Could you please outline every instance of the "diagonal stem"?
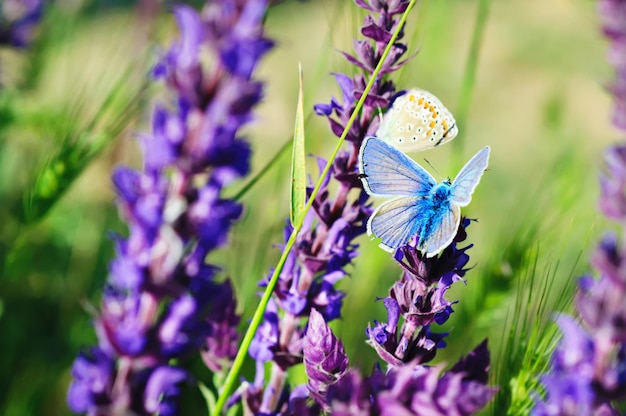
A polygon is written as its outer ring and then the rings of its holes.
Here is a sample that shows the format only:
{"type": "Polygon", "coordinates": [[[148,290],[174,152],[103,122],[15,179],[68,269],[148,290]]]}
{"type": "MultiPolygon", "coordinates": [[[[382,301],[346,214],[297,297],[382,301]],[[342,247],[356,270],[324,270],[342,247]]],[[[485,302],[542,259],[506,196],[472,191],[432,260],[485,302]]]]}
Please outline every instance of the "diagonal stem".
{"type": "Polygon", "coordinates": [[[382,67],[391,49],[403,27],[410,12],[418,0],[411,0],[401,18],[381,57],[351,115],[336,146],[318,180],[308,200],[300,220],[295,224],[276,267],[270,279],[243,339],[232,366],[227,376],[215,407],[211,413],[212,416],[219,416],[234,386],[246,355],[257,329],[261,322],[266,308],[288,255],[295,242],[296,238],[302,227],[304,220],[322,186],[324,179],[328,174],[334,160],[339,152],[346,137],[363,106],[365,100],[374,83],[378,77],[382,67]]]}

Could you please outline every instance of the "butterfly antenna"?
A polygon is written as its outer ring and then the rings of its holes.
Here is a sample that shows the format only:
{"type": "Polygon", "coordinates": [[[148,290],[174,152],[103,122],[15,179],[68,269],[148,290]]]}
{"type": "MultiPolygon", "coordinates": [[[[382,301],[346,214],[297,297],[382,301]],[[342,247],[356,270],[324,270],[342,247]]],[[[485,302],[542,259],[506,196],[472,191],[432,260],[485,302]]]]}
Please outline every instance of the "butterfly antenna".
{"type": "Polygon", "coordinates": [[[439,178],[443,177],[441,175],[436,168],[432,165],[428,159],[424,158],[424,160],[433,170],[439,177],[439,178]]]}

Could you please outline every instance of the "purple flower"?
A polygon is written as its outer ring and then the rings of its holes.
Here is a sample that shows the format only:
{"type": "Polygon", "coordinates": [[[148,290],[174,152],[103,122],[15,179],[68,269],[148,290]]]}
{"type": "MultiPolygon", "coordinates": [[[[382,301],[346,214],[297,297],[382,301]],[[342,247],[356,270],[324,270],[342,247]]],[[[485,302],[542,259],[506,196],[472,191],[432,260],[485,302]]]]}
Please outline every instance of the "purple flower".
{"type": "MultiPolygon", "coordinates": [[[[283,397],[286,391],[284,374],[288,367],[302,363],[306,318],[318,313],[327,321],[339,318],[343,295],[334,285],[346,275],[345,267],[359,254],[354,239],[364,233],[367,219],[371,213],[371,208],[367,203],[367,196],[358,177],[358,153],[362,141],[377,130],[379,109],[387,107],[396,90],[392,82],[380,77],[368,94],[362,110],[350,130],[347,139],[349,146],[336,157],[305,221],[296,243],[289,253],[273,295],[276,305],[284,311],[280,320],[274,320],[277,315],[265,314],[267,320],[261,330],[264,335],[257,335],[251,354],[257,361],[271,355],[273,363],[270,377],[259,408],[249,408],[250,411],[268,414],[278,411],[279,397],[283,397]]],[[[401,14],[408,4],[407,0],[385,0],[368,3],[356,2],[372,13],[366,17],[361,33],[366,39],[355,41],[355,55],[343,54],[351,62],[364,71],[352,78],[343,74],[334,74],[342,95],[342,100],[332,98],[330,104],[319,104],[314,107],[317,114],[328,117],[332,134],[340,136],[376,65],[380,60],[390,34],[397,28],[401,14]]],[[[384,65],[383,71],[385,75],[399,68],[404,62],[401,58],[407,49],[399,37],[384,65]]],[[[309,385],[314,395],[320,395],[319,384],[309,385]]],[[[235,59],[236,65],[242,71],[248,67],[239,59],[235,59]]],[[[325,168],[327,161],[317,158],[320,172],[325,168]]],[[[288,223],[284,234],[287,241],[292,229],[288,223]]],[[[311,184],[307,189],[309,196],[314,188],[311,184]]],[[[265,278],[261,283],[262,287],[268,282],[265,278]]]]}
{"type": "Polygon", "coordinates": [[[177,407],[176,401],[180,392],[179,384],[188,379],[186,372],[178,368],[166,366],[155,368],[150,375],[146,384],[144,396],[144,408],[148,413],[168,416],[176,414],[177,407]]]}
{"type": "Polygon", "coordinates": [[[114,172],[112,179],[117,192],[120,212],[128,224],[129,236],[115,238],[117,258],[111,262],[109,280],[103,296],[101,311],[94,323],[100,343],[91,356],[80,355],[75,362],[68,402],[73,410],[93,414],[176,414],[182,383],[191,379],[185,370],[169,365],[173,361],[200,350],[208,367],[220,372],[234,356],[238,339],[236,329],[240,318],[236,313],[236,301],[229,282],[217,283],[212,280],[217,268],[207,263],[207,255],[228,242],[228,230],[242,212],[242,206],[222,196],[223,186],[248,173],[250,150],[240,134],[240,128],[252,119],[251,111],[261,98],[261,84],[251,79],[251,70],[272,43],[262,37],[262,17],[266,4],[264,0],[219,0],[207,4],[202,16],[190,7],[180,6],[174,11],[182,34],[153,72],[167,83],[174,105],[154,104],[151,133],[141,136],[145,164],[140,172],[122,166],[114,172]],[[198,54],[206,49],[214,53],[209,66],[198,54]],[[232,54],[237,54],[237,67],[233,69],[232,54]]]}
{"type": "MultiPolygon", "coordinates": [[[[606,235],[599,243],[591,262],[599,277],[585,276],[579,280],[579,291],[576,297],[576,306],[582,320],[581,326],[571,318],[562,314],[557,320],[563,335],[551,358],[551,371],[540,378],[546,393],[545,398],[537,397],[532,414],[539,416],[564,415],[618,415],[617,411],[612,406],[612,401],[626,399],[626,308],[624,300],[626,296],[626,248],[613,233],[606,235]]],[[[615,99],[614,123],[618,128],[626,129],[626,40],[626,2],[622,0],[599,0],[599,7],[603,20],[603,31],[612,43],[608,60],[615,66],[617,75],[612,89],[615,99]]],[[[609,148],[605,153],[606,173],[600,178],[601,194],[599,208],[607,217],[616,221],[624,228],[626,224],[626,146],[621,143],[609,148]]]]}
{"type": "Polygon", "coordinates": [[[616,73],[616,77],[614,82],[611,87],[615,100],[615,104],[613,120],[616,126],[626,130],[626,26],[626,2],[623,0],[599,0],[598,6],[601,17],[603,20],[603,32],[611,42],[608,57],[609,62],[615,67],[616,73]]]}
{"type": "Polygon", "coordinates": [[[202,357],[208,368],[215,372],[220,372],[224,370],[231,358],[235,356],[237,352],[240,337],[237,328],[241,318],[236,312],[236,301],[231,282],[228,280],[213,288],[215,302],[212,303],[211,310],[207,318],[209,326],[209,335],[206,339],[206,343],[202,351],[202,357]]]}
{"type": "Polygon", "coordinates": [[[93,347],[87,352],[81,352],[74,362],[72,369],[72,376],[73,380],[69,388],[67,400],[71,410],[77,413],[82,413],[87,411],[96,407],[106,407],[111,404],[109,393],[112,387],[114,379],[114,360],[97,347],[93,347]]]}
{"type": "Polygon", "coordinates": [[[325,396],[326,390],[330,384],[335,382],[344,375],[348,364],[348,359],[345,354],[343,345],[334,335],[324,320],[320,313],[313,309],[310,316],[304,342],[303,351],[305,368],[308,378],[308,382],[307,387],[313,398],[319,403],[323,405],[326,403],[325,396]]]}
{"type": "Polygon", "coordinates": [[[327,399],[331,414],[336,415],[435,415],[439,416],[454,415],[471,415],[481,411],[492,398],[496,390],[485,385],[489,363],[489,355],[484,341],[471,354],[464,358],[450,371],[442,372],[441,368],[423,366],[412,363],[399,367],[392,367],[386,374],[376,367],[370,377],[363,378],[353,369],[328,388],[327,399]],[[475,371],[478,367],[483,371],[475,371]]]}
{"type": "Polygon", "coordinates": [[[27,48],[32,42],[35,30],[43,14],[44,0],[5,0],[0,6],[0,45],[8,44],[16,48],[27,48]]]}
{"type": "Polygon", "coordinates": [[[376,322],[367,329],[368,342],[385,362],[394,366],[402,366],[409,362],[423,364],[433,360],[438,349],[445,346],[446,333],[435,333],[431,331],[431,325],[445,323],[452,312],[452,302],[445,299],[445,293],[455,281],[463,281],[469,257],[466,252],[472,244],[459,249],[458,245],[466,239],[466,228],[471,222],[465,218],[461,223],[455,239],[439,256],[428,258],[412,245],[404,246],[395,251],[394,257],[404,271],[401,279],[392,285],[389,296],[383,299],[388,315],[388,323],[376,322]],[[402,317],[402,327],[398,326],[402,317]]]}

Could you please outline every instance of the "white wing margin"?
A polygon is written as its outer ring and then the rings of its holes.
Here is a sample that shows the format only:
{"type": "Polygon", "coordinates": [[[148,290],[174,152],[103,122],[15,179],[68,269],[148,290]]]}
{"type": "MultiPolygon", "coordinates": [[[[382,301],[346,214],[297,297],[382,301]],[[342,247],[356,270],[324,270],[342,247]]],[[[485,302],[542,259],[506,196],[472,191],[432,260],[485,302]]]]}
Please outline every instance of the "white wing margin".
{"type": "Polygon", "coordinates": [[[479,182],[488,165],[488,161],[490,153],[490,147],[487,146],[477,152],[473,157],[461,170],[451,185],[452,189],[452,201],[462,207],[468,205],[471,200],[471,196],[479,182]]]}

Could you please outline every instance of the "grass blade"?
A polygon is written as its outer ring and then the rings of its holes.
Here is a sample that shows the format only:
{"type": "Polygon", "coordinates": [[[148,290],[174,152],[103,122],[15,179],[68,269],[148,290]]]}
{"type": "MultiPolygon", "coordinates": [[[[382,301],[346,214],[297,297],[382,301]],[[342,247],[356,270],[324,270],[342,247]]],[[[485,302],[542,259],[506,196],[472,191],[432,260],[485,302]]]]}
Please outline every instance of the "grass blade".
{"type": "Polygon", "coordinates": [[[294,129],[292,158],[291,177],[290,219],[293,226],[298,223],[303,219],[306,199],[306,175],[304,118],[303,101],[303,76],[301,63],[299,63],[299,93],[297,105],[295,125],[294,129]]]}

